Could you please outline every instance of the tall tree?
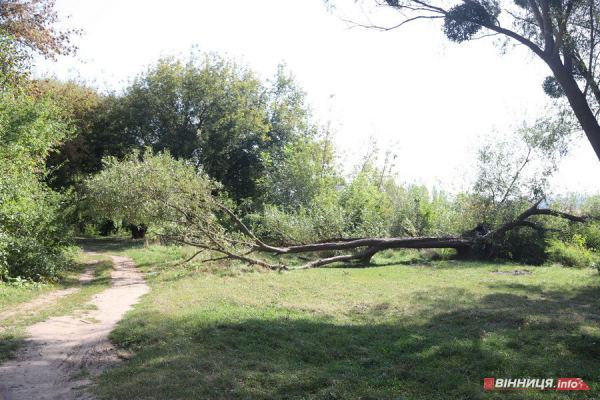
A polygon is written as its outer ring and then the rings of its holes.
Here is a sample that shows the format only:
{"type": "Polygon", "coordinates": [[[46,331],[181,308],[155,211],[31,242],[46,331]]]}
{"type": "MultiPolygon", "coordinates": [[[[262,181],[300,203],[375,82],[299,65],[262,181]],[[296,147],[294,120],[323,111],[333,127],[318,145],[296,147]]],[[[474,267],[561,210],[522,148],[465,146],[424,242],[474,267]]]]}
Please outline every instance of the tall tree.
{"type": "Polygon", "coordinates": [[[304,94],[281,67],[271,85],[264,84],[251,70],[214,54],[193,53],[188,60],[166,57],[137,77],[120,99],[115,112],[121,122],[120,129],[141,147],[150,147],[155,151],[168,150],[175,158],[191,160],[212,178],[223,183],[225,190],[236,200],[255,197],[256,182],[264,171],[264,154],[276,159],[283,151],[283,147],[306,129],[309,114],[304,99],[304,94]]]}
{"type": "Polygon", "coordinates": [[[63,216],[65,198],[47,187],[40,179],[43,174],[45,159],[52,150],[68,134],[69,128],[60,115],[60,109],[48,99],[37,100],[23,94],[1,93],[0,98],[0,280],[17,276],[41,279],[56,276],[67,265],[65,242],[69,237],[63,216]]]}
{"type": "Polygon", "coordinates": [[[600,110],[600,70],[598,66],[598,54],[600,42],[600,3],[596,0],[386,0],[374,0],[376,4],[396,10],[400,20],[394,27],[374,27],[385,30],[398,28],[412,21],[438,19],[442,24],[444,34],[452,41],[459,43],[489,35],[501,35],[528,48],[550,68],[552,75],[544,80],[544,91],[554,97],[565,96],[572,110],[598,157],[600,158],[600,126],[597,116],[600,110]]]}
{"type": "Polygon", "coordinates": [[[52,79],[44,79],[32,82],[28,89],[29,94],[38,99],[49,99],[58,106],[63,121],[71,128],[69,134],[45,160],[47,170],[46,181],[53,189],[58,190],[67,189],[74,186],[78,186],[87,175],[99,172],[102,168],[102,157],[115,156],[121,157],[128,153],[134,145],[130,138],[110,126],[117,123],[112,112],[115,101],[114,96],[101,94],[95,89],[82,82],[71,81],[63,82],[52,79]]]}

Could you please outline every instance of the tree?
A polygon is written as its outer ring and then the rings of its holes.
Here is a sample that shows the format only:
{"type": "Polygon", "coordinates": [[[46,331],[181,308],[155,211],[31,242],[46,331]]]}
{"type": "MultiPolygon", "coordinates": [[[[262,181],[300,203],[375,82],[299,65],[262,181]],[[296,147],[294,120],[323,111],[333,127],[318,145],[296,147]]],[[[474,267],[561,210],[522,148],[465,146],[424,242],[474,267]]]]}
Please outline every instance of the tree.
{"type": "Polygon", "coordinates": [[[63,191],[79,185],[90,174],[99,172],[102,167],[102,158],[110,156],[116,156],[121,157],[130,152],[134,145],[132,140],[111,127],[115,124],[113,109],[115,101],[114,96],[101,94],[95,89],[82,82],[71,81],[63,82],[52,79],[34,80],[29,86],[28,91],[35,99],[49,99],[59,107],[62,120],[70,127],[69,134],[48,156],[45,161],[48,173],[45,180],[53,189],[63,191]]]}
{"type": "Polygon", "coordinates": [[[53,27],[59,20],[58,14],[54,10],[55,0],[3,0],[0,4],[0,33],[11,38],[17,46],[50,59],[54,59],[59,55],[71,55],[78,49],[70,43],[70,37],[75,34],[80,34],[81,31],[73,29],[57,30],[53,27]]]}
{"type": "Polygon", "coordinates": [[[59,274],[67,265],[68,234],[64,217],[65,197],[52,191],[42,182],[45,159],[52,150],[68,134],[68,127],[60,116],[60,109],[47,99],[34,99],[28,96],[3,93],[0,97],[0,280],[18,276],[39,280],[53,277],[59,274]]]}
{"type": "Polygon", "coordinates": [[[168,153],[154,154],[148,152],[141,157],[135,153],[123,161],[108,159],[104,171],[87,181],[87,200],[96,215],[117,219],[130,219],[152,223],[156,233],[170,240],[196,247],[198,251],[192,258],[202,253],[208,254],[204,261],[233,259],[274,269],[303,269],[325,265],[336,262],[368,261],[378,252],[393,248],[454,248],[463,254],[472,254],[490,240],[500,238],[512,229],[523,226],[540,228],[530,217],[538,215],[554,216],[577,222],[589,221],[589,217],[577,216],[545,208],[539,208],[540,200],[512,220],[485,234],[478,234],[473,230],[462,235],[438,237],[358,238],[337,238],[313,243],[272,245],[254,233],[231,209],[226,198],[213,195],[219,185],[200,172],[188,161],[173,159],[168,153]],[[273,264],[262,257],[262,253],[301,255],[318,255],[301,266],[291,268],[280,264],[273,264]]]}
{"type": "Polygon", "coordinates": [[[326,135],[322,137],[315,137],[311,135],[302,135],[293,142],[289,143],[279,151],[277,159],[266,153],[262,155],[266,167],[263,175],[258,182],[258,187],[265,202],[289,211],[310,207],[316,198],[330,191],[335,191],[336,186],[342,185],[341,171],[336,168],[335,162],[336,156],[331,145],[330,138],[326,135]]]}
{"type": "Polygon", "coordinates": [[[23,84],[28,76],[28,72],[30,68],[31,60],[30,54],[24,49],[18,46],[11,37],[0,33],[0,90],[5,91],[11,88],[16,88],[23,84]]]}
{"type": "Polygon", "coordinates": [[[55,0],[2,0],[0,4],[0,88],[5,90],[10,87],[20,87],[28,76],[33,55],[37,54],[49,59],[55,59],[59,55],[70,55],[76,52],[76,47],[70,43],[70,37],[81,33],[81,31],[73,29],[57,30],[53,27],[59,20],[58,15],[54,10],[55,0]]]}
{"type": "Polygon", "coordinates": [[[595,0],[456,0],[450,2],[443,0],[374,0],[377,4],[396,10],[400,19],[399,23],[391,27],[372,27],[384,30],[394,29],[414,21],[426,19],[441,20],[444,34],[451,40],[458,43],[491,35],[501,35],[528,48],[550,68],[552,75],[544,81],[544,91],[554,97],[565,96],[575,116],[597,155],[600,160],[600,125],[597,118],[600,107],[600,67],[598,69],[600,36],[600,4],[595,0]]]}
{"type": "Polygon", "coordinates": [[[168,150],[173,157],[192,161],[212,178],[224,184],[224,189],[237,201],[256,197],[256,183],[261,177],[265,169],[264,158],[278,159],[285,145],[307,129],[309,113],[305,103],[305,95],[281,66],[271,85],[266,85],[249,69],[215,54],[204,54],[193,52],[187,61],[173,57],[164,57],[136,79],[119,100],[116,111],[117,116],[120,120],[120,129],[141,147],[150,146],[155,152],[168,150]]]}

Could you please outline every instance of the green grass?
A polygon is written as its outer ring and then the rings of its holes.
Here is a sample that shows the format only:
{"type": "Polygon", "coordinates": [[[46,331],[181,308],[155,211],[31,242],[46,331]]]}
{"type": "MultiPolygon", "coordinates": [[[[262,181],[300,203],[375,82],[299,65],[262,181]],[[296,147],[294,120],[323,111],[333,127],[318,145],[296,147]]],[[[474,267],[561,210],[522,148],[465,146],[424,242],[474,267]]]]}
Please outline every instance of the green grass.
{"type": "Polygon", "coordinates": [[[76,287],[78,290],[54,301],[40,305],[34,308],[20,311],[12,315],[4,317],[0,320],[0,361],[11,357],[14,351],[23,345],[26,334],[25,329],[28,326],[54,316],[73,315],[80,315],[85,314],[90,305],[84,304],[90,301],[93,295],[110,287],[110,273],[113,268],[112,260],[107,257],[96,257],[92,258],[81,254],[75,264],[68,270],[63,278],[53,284],[40,285],[33,287],[13,287],[6,285],[0,285],[0,313],[17,310],[24,304],[33,301],[38,297],[54,291],[76,287]],[[94,266],[94,278],[90,283],[82,285],[78,282],[79,276],[86,268],[86,262],[94,259],[99,260],[94,266]]]}
{"type": "MultiPolygon", "coordinates": [[[[416,252],[391,252],[374,259],[374,264],[364,268],[327,268],[290,272],[261,272],[247,268],[220,271],[218,267],[174,266],[182,257],[182,249],[138,245],[129,250],[125,240],[114,241],[115,250],[133,257],[141,266],[153,288],[111,335],[114,341],[135,354],[126,365],[103,374],[97,392],[104,399],[379,399],[598,398],[600,376],[600,278],[596,270],[553,267],[527,267],[510,264],[422,260],[416,252]],[[499,392],[482,390],[484,378],[552,378],[581,377],[592,390],[588,392],[567,392],[529,391],[499,392]],[[535,275],[497,275],[490,271],[531,270],[535,275]]],[[[110,250],[110,241],[101,242],[104,249],[110,250]]]]}

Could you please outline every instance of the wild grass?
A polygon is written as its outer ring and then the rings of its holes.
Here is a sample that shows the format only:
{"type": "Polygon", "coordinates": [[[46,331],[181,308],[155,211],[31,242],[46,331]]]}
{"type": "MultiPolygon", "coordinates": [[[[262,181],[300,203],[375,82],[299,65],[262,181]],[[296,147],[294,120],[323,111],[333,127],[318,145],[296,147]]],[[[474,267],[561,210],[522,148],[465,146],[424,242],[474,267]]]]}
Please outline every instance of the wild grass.
{"type": "Polygon", "coordinates": [[[564,392],[532,391],[499,392],[483,390],[484,378],[582,378],[592,391],[567,393],[570,398],[595,398],[600,387],[600,278],[596,270],[553,267],[527,267],[512,264],[423,260],[423,253],[399,251],[377,257],[371,265],[354,268],[335,267],[280,273],[248,269],[230,273],[219,273],[196,266],[175,266],[183,257],[178,247],[139,246],[128,250],[121,243],[118,250],[131,256],[141,265],[153,289],[112,334],[113,341],[135,354],[125,366],[103,374],[96,392],[104,399],[398,399],[565,398],[564,392]],[[534,275],[500,275],[491,271],[510,271],[528,269],[534,275]]]}
{"type": "Polygon", "coordinates": [[[91,257],[81,254],[77,260],[60,280],[52,284],[39,285],[31,287],[16,287],[5,285],[0,286],[0,314],[4,314],[0,320],[0,361],[11,357],[14,351],[23,345],[26,335],[25,327],[54,316],[73,315],[84,315],[89,308],[85,303],[90,301],[93,295],[111,286],[110,275],[113,268],[112,260],[107,257],[91,257]],[[43,295],[70,288],[77,288],[78,290],[52,301],[44,302],[34,307],[22,307],[27,303],[31,302],[43,295]],[[89,262],[94,262],[94,277],[91,282],[83,285],[78,282],[80,274],[85,271],[89,262]]]}

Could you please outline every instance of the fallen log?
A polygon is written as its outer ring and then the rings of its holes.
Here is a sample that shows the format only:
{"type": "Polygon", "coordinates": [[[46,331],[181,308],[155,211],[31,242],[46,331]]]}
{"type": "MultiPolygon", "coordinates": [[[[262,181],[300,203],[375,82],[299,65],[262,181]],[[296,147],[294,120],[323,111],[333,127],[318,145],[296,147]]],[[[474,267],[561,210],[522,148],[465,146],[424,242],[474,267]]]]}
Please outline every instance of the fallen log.
{"type": "MultiPolygon", "coordinates": [[[[465,232],[461,236],[429,237],[362,238],[348,239],[340,239],[336,241],[324,240],[316,243],[288,246],[273,246],[263,242],[247,227],[236,214],[222,204],[215,202],[215,206],[226,214],[239,228],[245,240],[228,238],[222,235],[215,235],[209,229],[202,232],[206,237],[201,242],[179,237],[175,235],[168,238],[202,249],[217,252],[223,256],[217,259],[233,259],[274,269],[304,269],[316,267],[338,262],[369,262],[373,256],[379,252],[389,249],[410,248],[414,249],[455,248],[460,256],[472,256],[479,250],[501,238],[510,230],[520,227],[527,227],[535,229],[542,229],[542,227],[527,219],[535,215],[543,215],[567,219],[574,222],[586,223],[592,219],[587,216],[577,216],[555,210],[539,207],[544,199],[540,200],[511,221],[495,229],[489,231],[478,228],[465,232]],[[270,253],[276,255],[295,254],[295,255],[345,251],[349,253],[311,260],[301,266],[291,267],[279,264],[271,264],[256,258],[248,257],[252,253],[270,253]],[[244,254],[239,254],[232,250],[232,246],[245,247],[244,254]]],[[[308,260],[303,256],[299,256],[303,259],[308,260]]],[[[211,261],[216,259],[205,260],[211,261]]]]}

